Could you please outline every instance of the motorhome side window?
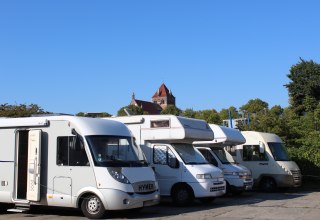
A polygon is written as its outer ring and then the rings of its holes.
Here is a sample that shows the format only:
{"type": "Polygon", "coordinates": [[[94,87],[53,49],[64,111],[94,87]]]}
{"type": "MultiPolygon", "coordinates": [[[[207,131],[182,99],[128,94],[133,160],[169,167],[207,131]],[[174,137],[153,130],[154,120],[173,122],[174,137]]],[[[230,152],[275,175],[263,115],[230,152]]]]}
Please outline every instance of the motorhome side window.
{"type": "Polygon", "coordinates": [[[83,142],[78,138],[78,139],[74,136],[64,136],[62,137],[58,137],[57,140],[57,165],[62,166],[89,166],[89,163],[87,155],[84,148],[83,142]]]}
{"type": "Polygon", "coordinates": [[[268,159],[266,153],[266,152],[261,153],[260,150],[260,146],[258,145],[243,145],[243,161],[267,161],[268,159]]]}
{"type": "Polygon", "coordinates": [[[175,156],[174,154],[167,146],[159,145],[158,146],[154,146],[153,153],[153,160],[155,164],[167,165],[172,166],[172,164],[170,164],[170,161],[174,161],[172,160],[177,158],[175,156]]]}
{"type": "Polygon", "coordinates": [[[150,126],[152,128],[169,128],[170,126],[170,121],[168,120],[157,120],[149,122],[151,123],[150,126]]]}

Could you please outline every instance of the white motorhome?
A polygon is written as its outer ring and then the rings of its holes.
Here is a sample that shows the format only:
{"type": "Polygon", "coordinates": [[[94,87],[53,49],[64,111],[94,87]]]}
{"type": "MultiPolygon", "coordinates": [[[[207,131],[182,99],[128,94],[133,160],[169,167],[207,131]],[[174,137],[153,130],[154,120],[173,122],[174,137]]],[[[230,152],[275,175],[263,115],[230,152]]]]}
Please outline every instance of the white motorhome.
{"type": "Polygon", "coordinates": [[[193,143],[206,159],[212,164],[220,168],[224,172],[224,176],[227,183],[227,192],[230,192],[234,194],[239,194],[244,191],[251,190],[253,185],[253,179],[250,170],[240,164],[236,164],[232,157],[225,149],[237,145],[242,144],[246,141],[241,132],[235,129],[225,127],[213,124],[210,124],[210,127],[214,133],[214,139],[210,141],[197,141],[193,143]]]}
{"type": "Polygon", "coordinates": [[[241,134],[245,137],[246,141],[244,144],[233,147],[229,149],[230,154],[234,157],[235,160],[252,171],[252,173],[254,180],[254,185],[265,191],[273,191],[277,188],[297,187],[301,185],[302,178],[300,170],[297,164],[293,161],[291,161],[287,153],[284,145],[280,137],[275,134],[251,131],[242,131],[241,134]]]}
{"type": "Polygon", "coordinates": [[[100,119],[70,116],[45,116],[41,117],[19,118],[0,118],[0,207],[15,207],[10,211],[20,211],[27,210],[33,205],[54,206],[80,208],[85,216],[89,218],[101,218],[106,210],[113,210],[132,209],[157,204],[160,198],[158,187],[153,170],[144,159],[143,154],[139,147],[135,144],[131,133],[125,125],[119,122],[100,119]]]}
{"type": "Polygon", "coordinates": [[[218,168],[208,163],[198,150],[192,146],[193,141],[202,140],[213,140],[213,132],[205,121],[170,115],[144,115],[142,116],[132,116],[112,118],[110,119],[120,121],[126,124],[133,134],[143,150],[146,156],[148,161],[154,169],[159,186],[161,196],[171,196],[174,202],[178,205],[187,205],[194,197],[203,202],[210,202],[216,197],[225,194],[225,189],[226,185],[222,171],[218,168]]]}

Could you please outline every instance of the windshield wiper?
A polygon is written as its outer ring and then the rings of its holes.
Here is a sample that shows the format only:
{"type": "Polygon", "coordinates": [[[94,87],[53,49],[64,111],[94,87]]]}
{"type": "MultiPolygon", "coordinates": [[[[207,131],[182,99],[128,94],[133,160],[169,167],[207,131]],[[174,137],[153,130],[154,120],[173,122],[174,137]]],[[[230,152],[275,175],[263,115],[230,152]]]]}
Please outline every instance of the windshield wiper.
{"type": "Polygon", "coordinates": [[[191,165],[196,165],[207,164],[209,163],[203,162],[188,162],[190,163],[185,163],[191,165]]]}

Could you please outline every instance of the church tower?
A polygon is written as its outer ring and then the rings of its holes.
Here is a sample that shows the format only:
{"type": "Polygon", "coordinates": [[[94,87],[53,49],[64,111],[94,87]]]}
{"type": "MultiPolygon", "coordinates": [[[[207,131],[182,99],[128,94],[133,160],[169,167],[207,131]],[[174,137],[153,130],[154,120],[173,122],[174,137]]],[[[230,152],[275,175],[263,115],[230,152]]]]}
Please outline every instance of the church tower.
{"type": "Polygon", "coordinates": [[[152,97],[152,102],[157,104],[161,106],[162,109],[164,109],[169,105],[174,105],[175,107],[175,98],[172,94],[171,90],[168,89],[164,83],[160,86],[160,87],[152,97]]]}

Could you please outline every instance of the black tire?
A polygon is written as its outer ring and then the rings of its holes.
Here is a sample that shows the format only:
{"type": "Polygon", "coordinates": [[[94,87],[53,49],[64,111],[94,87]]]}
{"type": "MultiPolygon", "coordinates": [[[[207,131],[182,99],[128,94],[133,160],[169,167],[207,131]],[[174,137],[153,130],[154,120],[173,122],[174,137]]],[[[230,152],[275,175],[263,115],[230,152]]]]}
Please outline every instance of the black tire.
{"type": "Polygon", "coordinates": [[[276,183],[274,179],[270,177],[264,177],[260,182],[260,189],[265,192],[276,192],[274,191],[278,188],[277,187],[276,183]]]}
{"type": "Polygon", "coordinates": [[[0,204],[0,213],[2,213],[6,212],[7,208],[7,206],[5,204],[1,203],[0,204]]]}
{"type": "Polygon", "coordinates": [[[207,197],[203,198],[199,198],[200,202],[204,204],[208,204],[213,202],[215,199],[215,197],[207,197]]]}
{"type": "Polygon", "coordinates": [[[228,195],[232,195],[231,188],[230,184],[227,182],[226,183],[226,191],[225,195],[228,196],[228,195]]]}
{"type": "Polygon", "coordinates": [[[87,218],[92,219],[99,219],[103,217],[105,213],[105,209],[103,204],[98,196],[94,195],[90,195],[86,197],[85,197],[82,202],[81,205],[81,209],[83,213],[87,218]]]}
{"type": "Polygon", "coordinates": [[[189,187],[185,186],[180,186],[182,185],[175,187],[172,194],[173,202],[178,206],[185,206],[190,204],[193,199],[193,194],[192,190],[189,187]]]}

